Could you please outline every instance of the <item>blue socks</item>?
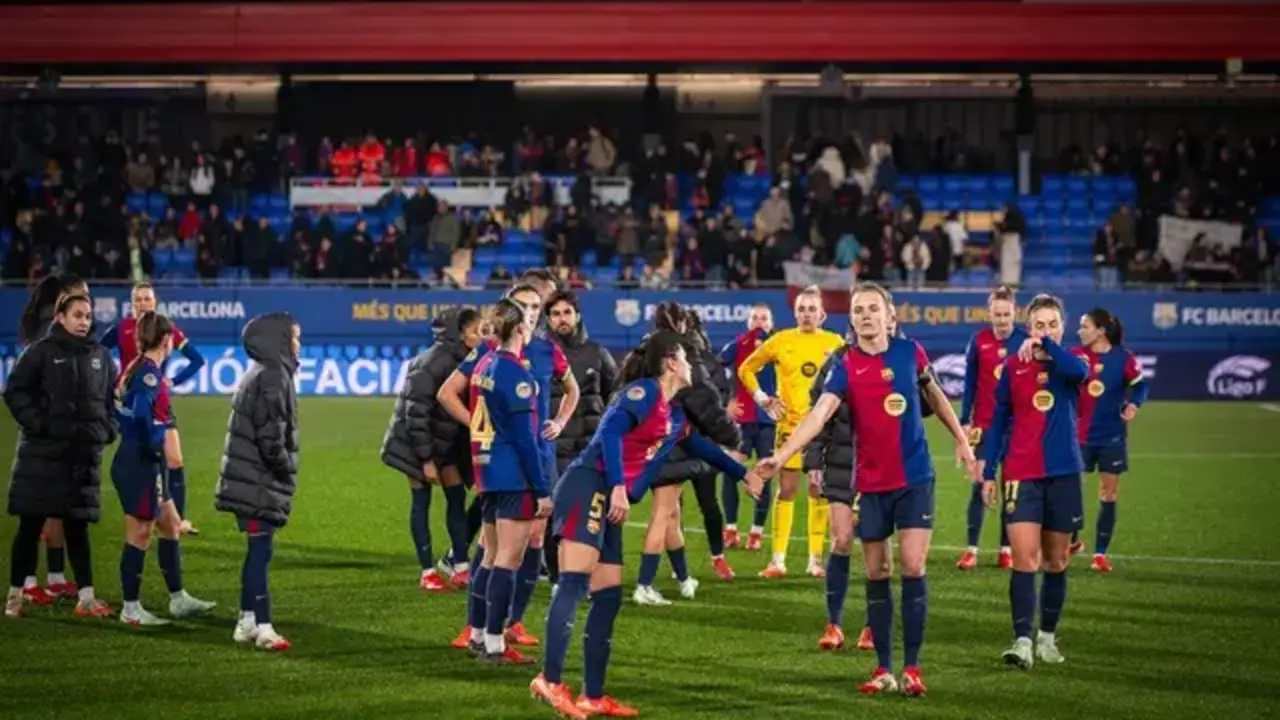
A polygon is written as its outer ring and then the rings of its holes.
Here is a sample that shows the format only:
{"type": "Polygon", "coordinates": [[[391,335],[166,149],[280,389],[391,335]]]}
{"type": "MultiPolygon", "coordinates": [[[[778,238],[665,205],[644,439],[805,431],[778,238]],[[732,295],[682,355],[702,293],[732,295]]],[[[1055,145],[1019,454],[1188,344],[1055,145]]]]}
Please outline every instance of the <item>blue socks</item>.
{"type": "Polygon", "coordinates": [[[825,583],[829,623],[838,626],[842,625],[843,610],[848,589],[851,560],[850,556],[838,554],[833,551],[828,558],[825,583]]]}
{"type": "Polygon", "coordinates": [[[661,557],[658,553],[645,553],[642,554],[639,572],[637,579],[637,584],[643,586],[652,586],[656,578],[657,572],[661,557]]]}
{"type": "Polygon", "coordinates": [[[589,575],[585,573],[562,572],[549,608],[546,622],[544,664],[543,674],[549,683],[561,683],[565,661],[578,607],[589,591],[589,575]]]}
{"type": "Polygon", "coordinates": [[[120,570],[123,598],[125,602],[135,602],[139,600],[146,550],[137,547],[125,542],[121,558],[120,570]]]}
{"type": "Polygon", "coordinates": [[[1055,633],[1064,606],[1067,590],[1066,572],[1054,573],[1045,571],[1043,575],[1040,600],[1040,631],[1048,633],[1055,633]]]}
{"type": "Polygon", "coordinates": [[[474,629],[485,628],[487,615],[487,590],[492,569],[486,568],[478,560],[472,568],[468,614],[468,626],[474,629]]]}
{"type": "Polygon", "coordinates": [[[736,527],[739,514],[740,502],[740,495],[737,481],[725,474],[722,478],[722,504],[727,524],[736,527]]]}
{"type": "Polygon", "coordinates": [[[868,611],[868,619],[880,668],[892,669],[892,658],[893,602],[889,578],[880,580],[866,580],[866,599],[868,611]]]}
{"type": "Polygon", "coordinates": [[[248,539],[248,550],[242,574],[243,589],[242,594],[242,609],[248,600],[248,609],[255,613],[256,622],[260,625],[271,623],[271,606],[268,585],[268,569],[273,553],[273,535],[269,534],[250,535],[248,539]]]}
{"type": "MultiPolygon", "coordinates": [[[[671,564],[677,580],[683,582],[689,578],[688,572],[687,561],[684,547],[672,549],[667,551],[668,558],[671,564]]],[[[713,548],[712,552],[713,556],[717,554],[713,548]]],[[[721,555],[723,551],[721,547],[721,555]]]]}
{"type": "Polygon", "coordinates": [[[431,497],[431,486],[417,487],[411,487],[411,507],[409,519],[410,530],[418,560],[423,571],[431,569],[434,565],[433,561],[429,523],[429,512],[431,497]]]}
{"type": "Polygon", "coordinates": [[[967,536],[968,546],[973,547],[979,546],[985,512],[985,508],[982,498],[982,484],[974,483],[972,488],[967,507],[967,536]]]}
{"type": "Polygon", "coordinates": [[[502,636],[505,630],[507,618],[510,611],[516,578],[516,570],[495,567],[490,569],[485,597],[487,606],[484,626],[486,636],[502,636]]]}
{"type": "Polygon", "coordinates": [[[180,516],[185,519],[186,515],[185,508],[186,508],[187,490],[185,479],[185,468],[180,467],[168,469],[169,486],[169,492],[171,497],[180,516]]]}
{"type": "Polygon", "coordinates": [[[527,608],[537,585],[540,576],[542,549],[529,547],[526,551],[521,565],[516,574],[509,619],[510,624],[522,622],[527,608]]]}
{"type": "Polygon", "coordinates": [[[915,667],[919,665],[919,656],[924,638],[928,607],[927,583],[925,577],[903,577],[901,581],[903,630],[904,636],[904,667],[915,667]]]}
{"type": "Polygon", "coordinates": [[[466,488],[461,484],[449,487],[444,487],[443,491],[446,501],[446,526],[452,549],[451,556],[456,562],[466,558],[470,539],[468,532],[468,521],[466,499],[466,488]]]}
{"type": "Polygon", "coordinates": [[[1032,620],[1036,607],[1036,590],[1035,585],[1036,573],[1015,570],[1011,571],[1009,592],[1015,638],[1031,638],[1032,620]]]}
{"type": "Polygon", "coordinates": [[[1008,535],[1007,525],[1003,505],[1005,504],[1002,501],[1000,512],[1000,548],[1011,547],[1008,535]]]}
{"type": "Polygon", "coordinates": [[[1096,530],[1095,553],[1105,555],[1109,549],[1109,544],[1113,536],[1116,522],[1116,502],[1101,501],[1098,519],[1096,523],[1096,530]]]}
{"type": "Polygon", "coordinates": [[[611,652],[612,637],[615,621],[622,605],[622,587],[615,586],[595,591],[591,596],[591,605],[587,615],[584,636],[584,670],[583,695],[590,699],[599,699],[603,697],[605,680],[611,652]]]}
{"type": "Polygon", "coordinates": [[[169,593],[177,593],[183,590],[181,559],[179,541],[170,539],[160,538],[158,545],[158,561],[169,593]]]}
{"type": "Polygon", "coordinates": [[[758,527],[763,527],[767,519],[771,504],[772,494],[772,481],[766,481],[763,486],[759,500],[755,504],[753,519],[753,526],[758,527]]]}

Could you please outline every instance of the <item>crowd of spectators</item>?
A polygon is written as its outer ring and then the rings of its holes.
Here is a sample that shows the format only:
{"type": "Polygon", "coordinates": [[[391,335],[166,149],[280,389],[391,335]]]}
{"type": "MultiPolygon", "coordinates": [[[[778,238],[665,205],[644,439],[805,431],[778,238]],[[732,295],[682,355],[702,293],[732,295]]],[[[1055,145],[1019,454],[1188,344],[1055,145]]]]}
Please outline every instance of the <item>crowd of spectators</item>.
{"type": "MultiPolygon", "coordinates": [[[[526,128],[511,145],[487,143],[476,137],[426,142],[421,138],[320,140],[308,151],[294,135],[258,134],[210,149],[195,141],[181,154],[125,145],[115,133],[48,148],[45,165],[31,174],[12,167],[0,174],[0,210],[10,236],[1,274],[6,282],[30,282],[57,267],[91,278],[140,280],[154,274],[156,249],[179,249],[190,254],[197,277],[213,281],[227,268],[242,267],[256,279],[284,267],[294,278],[425,283],[453,288],[466,279],[448,271],[458,264],[459,251],[472,253],[505,242],[513,229],[540,239],[545,262],[579,288],[601,279],[625,286],[660,288],[686,283],[736,288],[783,281],[783,262],[793,260],[847,270],[863,278],[917,286],[945,286],[953,273],[975,264],[993,266],[1016,285],[1021,245],[1036,242],[1015,203],[1002,207],[991,244],[976,253],[962,211],[939,215],[899,187],[899,156],[914,154],[898,138],[864,143],[859,136],[788,142],[767,165],[763,141],[703,135],[674,146],[653,138],[633,144],[592,125],[580,137],[552,138],[526,128]],[[318,176],[336,184],[392,186],[369,215],[349,227],[335,220],[336,207],[292,214],[283,224],[253,206],[251,197],[284,192],[294,178],[318,176]],[[501,207],[455,208],[421,185],[406,197],[399,182],[420,177],[512,178],[501,207]],[[726,195],[726,177],[760,177],[770,189],[754,212],[744,213],[726,195]],[[631,183],[630,203],[602,202],[592,185],[600,177],[626,177],[631,183]],[[574,176],[568,204],[559,206],[548,178],[574,176]],[[163,192],[166,205],[130,209],[128,195],[163,192]],[[589,272],[589,267],[614,267],[616,278],[589,272]]],[[[1099,230],[1092,250],[1100,286],[1124,282],[1259,282],[1267,279],[1277,254],[1273,240],[1254,222],[1263,197],[1280,193],[1280,149],[1275,141],[1230,143],[1222,134],[1202,141],[1180,134],[1167,143],[1145,138],[1136,147],[1100,146],[1091,156],[1071,147],[1058,160],[1071,174],[1131,174],[1139,187],[1136,206],[1121,206],[1099,230]],[[1158,246],[1159,215],[1232,221],[1247,226],[1246,242],[1228,249],[1197,241],[1184,259],[1163,258],[1158,246]]],[[[961,143],[939,138],[929,156],[930,168],[970,169],[979,153],[961,143]]],[[[511,270],[498,265],[488,280],[501,283],[511,270]]]]}

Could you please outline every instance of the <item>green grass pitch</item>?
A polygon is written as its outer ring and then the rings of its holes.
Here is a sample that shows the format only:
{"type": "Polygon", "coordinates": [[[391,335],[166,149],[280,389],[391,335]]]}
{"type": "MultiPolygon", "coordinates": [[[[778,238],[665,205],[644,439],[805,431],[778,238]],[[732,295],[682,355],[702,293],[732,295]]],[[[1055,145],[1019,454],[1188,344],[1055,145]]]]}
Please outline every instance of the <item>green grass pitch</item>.
{"type": "MultiPolygon", "coordinates": [[[[1011,639],[1006,579],[987,553],[978,572],[960,573],[953,565],[963,540],[967,487],[947,458],[952,448],[936,422],[929,425],[939,472],[938,517],[930,571],[931,609],[922,665],[931,694],[922,700],[858,696],[856,686],[874,667],[872,656],[854,651],[821,655],[815,646],[826,617],[822,581],[799,577],[771,583],[755,578],[768,553],[730,552],[739,580],[724,585],[709,572],[701,532],[688,532],[692,570],[703,582],[698,598],[657,609],[626,605],[619,619],[608,689],[652,718],[1009,718],[1013,719],[1260,718],[1280,715],[1280,547],[1272,540],[1280,499],[1280,413],[1255,404],[1152,404],[1141,413],[1131,438],[1132,470],[1121,485],[1113,575],[1097,578],[1077,558],[1059,638],[1068,663],[1021,672],[1002,667],[998,658],[1011,639]]],[[[293,650],[279,657],[238,647],[231,642],[244,544],[231,519],[213,510],[212,497],[228,409],[226,398],[179,398],[192,517],[204,533],[184,543],[186,584],[194,594],[221,603],[213,618],[147,631],[73,618],[69,606],[32,609],[25,619],[0,621],[0,718],[136,717],[141,713],[177,718],[393,717],[536,718],[552,714],[529,698],[526,687],[536,668],[485,667],[447,645],[463,619],[463,595],[423,596],[408,532],[406,482],[376,459],[392,403],[389,399],[305,399],[301,402],[302,468],[293,521],[280,536],[271,578],[277,628],[295,642],[293,650]]],[[[99,595],[119,608],[118,559],[123,535],[116,498],[106,481],[103,522],[92,530],[99,595]]],[[[155,611],[168,609],[154,553],[150,554],[143,601],[155,611]]],[[[549,587],[542,585],[530,611],[531,629],[540,636],[549,587]]],[[[851,631],[863,614],[862,586],[855,581],[846,608],[851,631]]],[[[11,461],[14,428],[7,415],[0,423],[0,461],[11,461]]],[[[437,493],[433,510],[436,551],[444,551],[443,498],[437,493]]],[[[581,644],[575,637],[566,677],[580,687],[581,644]]],[[[628,530],[628,561],[634,573],[641,530],[628,530]]],[[[7,556],[15,522],[0,517],[0,544],[7,556]]],[[[1085,490],[1091,547],[1096,481],[1085,490]]],[[[793,570],[803,567],[804,540],[792,542],[793,570]]],[[[671,597],[678,596],[665,565],[658,585],[671,597]]],[[[983,536],[988,551],[996,542],[990,514],[983,536]]],[[[686,527],[701,526],[690,497],[686,527]]],[[[803,536],[802,510],[794,535],[803,536]]]]}

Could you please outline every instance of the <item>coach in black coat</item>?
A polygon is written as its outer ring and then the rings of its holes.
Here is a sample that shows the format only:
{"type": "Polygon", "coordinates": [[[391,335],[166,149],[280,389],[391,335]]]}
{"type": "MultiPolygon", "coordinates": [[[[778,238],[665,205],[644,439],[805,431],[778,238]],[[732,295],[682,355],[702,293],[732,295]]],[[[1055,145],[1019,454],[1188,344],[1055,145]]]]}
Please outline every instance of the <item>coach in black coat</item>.
{"type": "Polygon", "coordinates": [[[3,398],[19,429],[17,448],[8,495],[8,513],[18,516],[58,518],[95,522],[100,518],[100,468],[104,448],[115,440],[117,431],[114,403],[116,372],[109,350],[88,336],[76,336],[54,321],[45,335],[29,346],[19,358],[7,380],[3,398]]]}
{"type": "MultiPolygon", "coordinates": [[[[852,505],[854,495],[853,480],[855,461],[855,450],[849,405],[842,399],[835,413],[815,439],[808,444],[803,457],[803,468],[806,473],[817,471],[824,473],[822,489],[826,500],[852,505]]],[[[847,343],[829,356],[816,377],[825,378],[832,368],[843,362],[850,347],[847,343]]],[[[811,408],[822,395],[823,382],[815,382],[810,394],[811,408]]]]}
{"type": "Polygon", "coordinates": [[[438,389],[472,350],[464,341],[465,329],[479,321],[479,315],[475,310],[462,309],[442,316],[436,326],[436,343],[412,360],[407,370],[403,386],[397,398],[381,450],[381,460],[386,465],[421,483],[426,482],[424,467],[428,462],[434,462],[437,472],[444,467],[465,467],[468,461],[467,430],[449,415],[436,399],[438,389]]]}
{"type": "Polygon", "coordinates": [[[252,362],[234,394],[215,499],[216,508],[244,519],[261,521],[275,528],[284,527],[290,517],[299,464],[299,431],[294,377],[298,363],[295,341],[295,321],[287,313],[270,313],[252,319],[243,330],[243,345],[252,362]]]}
{"type": "MultiPolygon", "coordinates": [[[[556,440],[557,468],[560,473],[586,448],[598,427],[612,395],[618,389],[619,371],[615,360],[609,351],[588,338],[587,329],[582,325],[578,298],[572,291],[561,291],[551,297],[546,310],[550,339],[562,348],[579,387],[580,395],[574,414],[556,440]]],[[[550,407],[557,408],[565,395],[562,386],[555,383],[551,389],[550,407]]]]}

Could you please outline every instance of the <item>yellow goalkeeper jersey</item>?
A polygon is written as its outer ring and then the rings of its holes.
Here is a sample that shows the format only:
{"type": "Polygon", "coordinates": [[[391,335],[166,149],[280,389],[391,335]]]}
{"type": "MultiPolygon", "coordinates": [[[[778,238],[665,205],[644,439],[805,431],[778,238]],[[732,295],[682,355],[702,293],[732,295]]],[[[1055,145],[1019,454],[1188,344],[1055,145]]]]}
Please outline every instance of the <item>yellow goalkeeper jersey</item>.
{"type": "Polygon", "coordinates": [[[817,374],[828,356],[843,344],[842,336],[822,328],[808,333],[792,327],[774,334],[752,352],[739,366],[738,378],[744,388],[753,394],[761,388],[755,375],[768,365],[775,365],[780,398],[785,406],[785,415],[778,420],[780,429],[794,429],[803,419],[810,409],[810,393],[817,374]]]}

